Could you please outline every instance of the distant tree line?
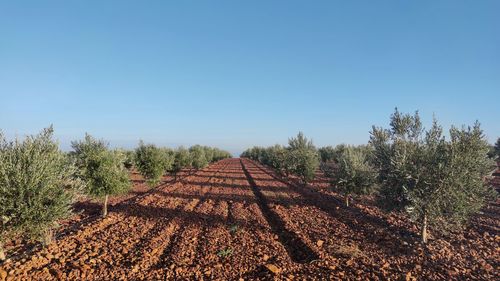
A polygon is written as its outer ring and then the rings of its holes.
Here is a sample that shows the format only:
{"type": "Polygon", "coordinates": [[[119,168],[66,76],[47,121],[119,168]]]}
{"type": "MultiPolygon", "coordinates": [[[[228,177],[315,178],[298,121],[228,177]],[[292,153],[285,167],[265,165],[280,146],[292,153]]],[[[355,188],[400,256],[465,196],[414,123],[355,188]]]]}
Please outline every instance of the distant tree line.
{"type": "Polygon", "coordinates": [[[330,179],[332,187],[345,198],[345,204],[349,207],[350,197],[367,194],[374,194],[379,204],[384,210],[403,212],[420,227],[422,242],[427,243],[429,229],[433,229],[436,234],[463,228],[471,216],[476,213],[490,200],[497,195],[486,179],[495,168],[493,161],[500,158],[500,137],[494,146],[489,145],[478,122],[468,127],[451,127],[446,138],[442,127],[434,120],[430,129],[424,129],[419,114],[403,114],[396,109],[390,118],[390,127],[386,129],[374,126],[370,133],[370,139],[367,145],[354,146],[341,144],[335,147],[327,146],[318,149],[301,133],[295,138],[290,139],[287,147],[276,145],[267,148],[254,147],[243,152],[241,156],[249,158],[271,167],[284,177],[295,175],[302,179],[304,184],[313,180],[316,170],[320,170],[330,179]]]}
{"type": "Polygon", "coordinates": [[[267,148],[257,147],[250,148],[242,153],[240,156],[252,159],[269,166],[273,168],[282,175],[287,176],[294,175],[301,179],[304,184],[314,179],[317,170],[319,166],[319,159],[318,152],[312,141],[306,138],[302,132],[299,132],[297,136],[289,139],[288,142],[288,146],[284,147],[280,145],[275,145],[267,148]]]}
{"type": "Polygon", "coordinates": [[[144,177],[149,186],[153,187],[159,184],[162,176],[166,173],[173,174],[177,179],[177,175],[181,170],[190,168],[197,169],[202,169],[212,163],[232,156],[229,152],[215,148],[206,146],[194,145],[188,149],[181,147],[175,150],[163,147],[158,147],[153,144],[145,144],[141,141],[135,151],[135,153],[131,153],[129,157],[134,157],[130,161],[144,177]]]}
{"type": "Polygon", "coordinates": [[[180,148],[174,150],[140,142],[136,150],[111,149],[106,141],[97,139],[87,134],[83,140],[72,142],[72,152],[66,153],[59,149],[58,143],[53,140],[53,130],[52,125],[37,135],[27,137],[23,140],[17,139],[8,142],[0,130],[0,261],[7,257],[3,246],[7,239],[19,237],[40,241],[45,245],[53,240],[53,231],[57,226],[57,221],[71,215],[73,203],[83,195],[100,200],[102,204],[102,215],[107,216],[109,196],[128,192],[132,185],[129,176],[131,169],[136,168],[145,178],[149,186],[153,187],[160,183],[162,176],[166,173],[176,174],[184,168],[202,169],[212,162],[231,157],[231,153],[215,148],[196,145],[188,149],[180,148]]]}

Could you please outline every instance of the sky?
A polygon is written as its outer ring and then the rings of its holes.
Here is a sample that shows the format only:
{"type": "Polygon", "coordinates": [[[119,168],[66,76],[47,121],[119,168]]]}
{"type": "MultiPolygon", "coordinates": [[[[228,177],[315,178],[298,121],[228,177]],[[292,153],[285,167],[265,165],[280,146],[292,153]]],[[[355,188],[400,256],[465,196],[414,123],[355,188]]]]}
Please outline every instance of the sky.
{"type": "Polygon", "coordinates": [[[0,1],[0,128],[8,138],[33,134],[52,124],[62,148],[69,149],[71,140],[82,139],[85,133],[108,140],[113,147],[134,148],[140,139],[158,145],[173,146],[199,144],[217,146],[238,155],[245,148],[255,145],[285,144],[288,138],[302,131],[319,146],[344,143],[359,144],[368,142],[371,125],[388,127],[390,115],[396,106],[403,112],[419,111],[424,122],[429,127],[433,114],[444,127],[468,125],[479,119],[489,141],[493,143],[500,134],[500,1],[435,1],[164,1],[0,1]]]}

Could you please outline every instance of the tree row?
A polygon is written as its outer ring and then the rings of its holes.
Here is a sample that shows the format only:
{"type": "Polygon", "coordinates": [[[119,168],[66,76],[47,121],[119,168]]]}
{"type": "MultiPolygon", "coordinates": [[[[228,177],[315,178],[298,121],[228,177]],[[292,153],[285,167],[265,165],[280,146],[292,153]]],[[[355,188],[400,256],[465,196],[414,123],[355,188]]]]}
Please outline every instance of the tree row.
{"type": "Polygon", "coordinates": [[[96,139],[87,134],[83,140],[72,142],[72,150],[68,153],[62,152],[53,138],[53,129],[51,127],[43,130],[40,134],[27,137],[23,140],[17,139],[8,142],[0,130],[0,261],[6,258],[3,246],[6,241],[15,237],[40,241],[45,245],[51,242],[58,220],[69,217],[72,213],[72,204],[84,196],[102,201],[102,215],[106,216],[108,212],[107,204],[109,196],[128,192],[132,185],[130,179],[130,170],[135,169],[141,173],[150,187],[158,185],[166,172],[176,176],[182,169],[202,169],[212,162],[231,157],[230,153],[216,148],[196,145],[188,149],[181,147],[175,150],[141,142],[135,150],[110,149],[107,141],[96,139]]]}
{"type": "Polygon", "coordinates": [[[494,162],[500,155],[500,137],[494,146],[489,145],[478,121],[471,126],[451,127],[446,135],[442,128],[435,119],[429,129],[424,128],[418,113],[412,114],[403,114],[396,109],[390,118],[389,128],[385,128],[373,126],[368,144],[356,146],[348,145],[329,146],[316,149],[312,141],[307,139],[302,133],[288,141],[288,146],[275,145],[267,148],[254,147],[243,152],[241,156],[249,158],[271,167],[284,177],[299,177],[304,184],[313,180],[317,170],[322,171],[329,179],[334,190],[344,196],[347,208],[351,197],[367,194],[373,194],[382,210],[400,212],[407,215],[420,229],[422,242],[427,243],[430,228],[437,234],[462,229],[472,215],[476,213],[497,195],[489,179],[496,166],[494,162]]]}

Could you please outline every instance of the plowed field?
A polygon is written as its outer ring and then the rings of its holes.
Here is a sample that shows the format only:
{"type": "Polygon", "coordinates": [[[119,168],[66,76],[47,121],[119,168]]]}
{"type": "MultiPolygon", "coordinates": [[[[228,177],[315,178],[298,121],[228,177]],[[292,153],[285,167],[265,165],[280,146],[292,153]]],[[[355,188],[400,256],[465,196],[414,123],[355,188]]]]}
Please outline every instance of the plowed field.
{"type": "Polygon", "coordinates": [[[8,280],[272,280],[324,280],[341,279],[406,280],[421,279],[464,280],[469,279],[498,280],[500,246],[499,225],[499,203],[494,202],[472,221],[471,225],[465,232],[452,234],[446,239],[432,239],[427,247],[422,246],[412,224],[398,215],[386,215],[371,204],[369,199],[354,202],[352,207],[344,208],[341,198],[318,184],[305,187],[281,179],[266,167],[245,159],[225,159],[184,178],[179,182],[167,184],[115,204],[106,219],[90,219],[70,225],[70,230],[60,234],[57,240],[46,248],[16,255],[1,267],[8,280]]]}

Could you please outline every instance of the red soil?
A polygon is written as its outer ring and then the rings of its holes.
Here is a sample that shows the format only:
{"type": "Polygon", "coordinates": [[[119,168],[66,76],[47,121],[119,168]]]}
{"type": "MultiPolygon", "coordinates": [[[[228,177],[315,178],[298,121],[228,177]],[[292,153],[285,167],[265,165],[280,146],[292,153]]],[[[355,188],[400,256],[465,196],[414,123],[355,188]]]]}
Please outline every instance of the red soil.
{"type": "Polygon", "coordinates": [[[372,279],[376,280],[397,279],[420,279],[463,280],[467,279],[498,280],[500,241],[499,202],[494,202],[472,221],[471,226],[461,233],[450,234],[447,239],[433,238],[427,247],[422,246],[412,224],[402,217],[395,214],[387,215],[378,210],[369,199],[355,201],[352,207],[344,208],[340,197],[327,189],[321,178],[312,186],[305,187],[283,180],[266,167],[245,159],[226,159],[184,178],[181,182],[166,184],[147,192],[141,180],[136,178],[134,193],[114,200],[109,216],[104,219],[98,217],[99,205],[88,203],[78,206],[84,211],[81,218],[68,221],[56,241],[47,247],[15,255],[0,267],[0,272],[8,273],[7,280],[254,280],[291,280],[372,279]]]}

